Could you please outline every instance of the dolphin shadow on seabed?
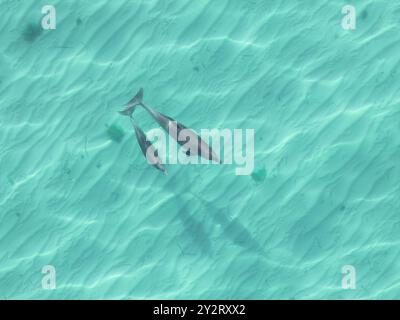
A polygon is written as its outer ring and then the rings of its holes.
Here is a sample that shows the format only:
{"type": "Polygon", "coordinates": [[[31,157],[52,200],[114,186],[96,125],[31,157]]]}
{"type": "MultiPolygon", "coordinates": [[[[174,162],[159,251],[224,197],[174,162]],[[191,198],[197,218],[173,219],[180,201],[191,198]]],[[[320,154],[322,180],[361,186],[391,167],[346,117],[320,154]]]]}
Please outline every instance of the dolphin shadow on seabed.
{"type": "Polygon", "coordinates": [[[194,232],[196,228],[199,228],[202,241],[207,241],[211,247],[211,243],[209,232],[206,230],[211,230],[210,225],[218,225],[221,227],[223,235],[231,242],[253,253],[261,254],[262,256],[266,257],[263,247],[252,234],[246,226],[237,218],[231,218],[227,208],[220,208],[191,191],[189,185],[182,187],[179,181],[185,181],[184,176],[180,180],[178,176],[174,176],[164,186],[171,191],[177,200],[181,201],[182,204],[185,200],[185,204],[183,206],[186,210],[187,214],[198,222],[191,225],[190,226],[194,232]],[[196,216],[201,214],[206,215],[207,219],[202,223],[196,216]],[[206,221],[211,221],[207,223],[206,221]]]}
{"type": "Polygon", "coordinates": [[[250,230],[237,218],[233,218],[231,217],[227,208],[220,208],[215,205],[210,201],[205,200],[205,199],[198,195],[191,193],[201,204],[207,211],[210,215],[215,224],[220,225],[222,229],[222,233],[226,236],[225,237],[235,244],[251,252],[260,254],[265,255],[263,247],[258,241],[252,234],[250,230]]]}
{"type": "Polygon", "coordinates": [[[184,230],[183,234],[189,239],[188,242],[182,245],[178,245],[184,253],[193,254],[197,251],[208,256],[212,255],[213,251],[212,243],[210,238],[209,229],[206,219],[202,219],[196,215],[196,211],[198,211],[198,203],[193,203],[193,196],[187,192],[181,191],[178,182],[180,180],[179,175],[184,182],[183,174],[178,174],[165,183],[164,188],[170,192],[172,196],[171,199],[175,204],[178,203],[178,207],[175,213],[177,218],[182,224],[184,230]]]}

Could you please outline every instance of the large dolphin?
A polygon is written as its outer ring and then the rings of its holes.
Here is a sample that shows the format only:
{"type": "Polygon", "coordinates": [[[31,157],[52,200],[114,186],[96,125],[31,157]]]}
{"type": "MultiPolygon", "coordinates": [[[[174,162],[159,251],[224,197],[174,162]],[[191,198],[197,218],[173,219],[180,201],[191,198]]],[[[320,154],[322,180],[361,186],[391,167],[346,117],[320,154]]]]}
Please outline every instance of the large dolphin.
{"type": "Polygon", "coordinates": [[[208,144],[203,140],[192,130],[170,117],[166,116],[143,103],[143,89],[141,88],[138,92],[126,105],[124,110],[118,112],[123,115],[131,116],[138,105],[142,106],[157,122],[164,130],[182,146],[186,149],[186,155],[199,155],[206,159],[211,160],[217,163],[221,163],[219,158],[208,144]],[[182,135],[186,139],[182,140],[182,135]]]}
{"type": "Polygon", "coordinates": [[[167,174],[167,172],[162,162],[160,157],[158,156],[158,152],[155,148],[150,141],[148,141],[145,134],[139,126],[135,124],[131,116],[131,121],[134,128],[137,140],[141,149],[149,164],[153,166],[157,169],[161,171],[165,174],[167,174]]]}

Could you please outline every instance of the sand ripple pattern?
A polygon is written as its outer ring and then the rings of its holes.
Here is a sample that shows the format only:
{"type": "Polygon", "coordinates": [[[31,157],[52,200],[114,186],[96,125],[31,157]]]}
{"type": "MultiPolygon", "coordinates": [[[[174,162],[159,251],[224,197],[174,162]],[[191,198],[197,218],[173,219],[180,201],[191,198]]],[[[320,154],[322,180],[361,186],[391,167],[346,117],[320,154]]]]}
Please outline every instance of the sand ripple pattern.
{"type": "MultiPolygon", "coordinates": [[[[183,0],[53,1],[57,10],[57,30],[40,31],[41,8],[37,1],[1,0],[0,117],[0,298],[60,298],[64,299],[81,298],[224,298],[327,299],[398,298],[400,293],[400,226],[399,203],[400,153],[399,28],[400,6],[397,2],[363,1],[356,5],[358,12],[357,30],[345,31],[340,27],[342,1],[193,1],[183,0]],[[234,166],[168,166],[169,175],[165,177],[145,163],[137,145],[129,122],[115,112],[140,88],[144,86],[146,101],[152,106],[194,128],[254,128],[256,175],[235,177],[234,166]],[[357,269],[357,290],[343,290],[341,268],[349,263],[357,269]],[[42,290],[42,266],[54,265],[57,272],[57,290],[42,290]],[[113,133],[108,129],[113,125],[120,129],[113,133]]],[[[141,112],[137,119],[145,130],[155,127],[152,120],[141,112]]]]}

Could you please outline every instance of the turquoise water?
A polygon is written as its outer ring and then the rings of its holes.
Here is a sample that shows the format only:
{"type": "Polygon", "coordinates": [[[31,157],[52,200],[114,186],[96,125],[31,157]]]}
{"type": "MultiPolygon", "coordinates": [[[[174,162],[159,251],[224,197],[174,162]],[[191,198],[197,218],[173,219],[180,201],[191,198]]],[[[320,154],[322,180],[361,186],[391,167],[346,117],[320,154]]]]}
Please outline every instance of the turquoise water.
{"type": "MultiPolygon", "coordinates": [[[[202,298],[305,299],[395,299],[400,295],[400,218],[399,214],[400,142],[399,40],[400,6],[396,1],[268,1],[264,0],[208,1],[167,0],[138,1],[23,1],[1,0],[0,51],[0,299],[72,299],[202,298]],[[129,120],[117,113],[140,87],[144,88],[146,103],[193,128],[253,128],[255,132],[255,167],[253,175],[236,176],[234,165],[168,165],[168,176],[163,175],[147,164],[138,146],[129,120]],[[55,5],[57,12],[57,30],[40,30],[41,8],[47,4],[55,5]],[[341,9],[344,4],[354,4],[357,10],[356,30],[343,30],[341,9]],[[42,268],[50,264],[56,269],[56,290],[42,289],[42,268]],[[342,289],[343,265],[353,265],[356,271],[356,290],[342,289]]],[[[145,112],[138,111],[137,120],[145,131],[157,126],[145,112]]]]}

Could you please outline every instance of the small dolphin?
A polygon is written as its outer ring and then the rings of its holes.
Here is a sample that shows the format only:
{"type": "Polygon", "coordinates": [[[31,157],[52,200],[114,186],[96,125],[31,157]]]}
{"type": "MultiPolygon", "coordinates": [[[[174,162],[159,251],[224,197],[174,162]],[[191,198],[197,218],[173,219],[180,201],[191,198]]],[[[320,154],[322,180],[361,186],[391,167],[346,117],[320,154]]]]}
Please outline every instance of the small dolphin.
{"type": "Polygon", "coordinates": [[[145,134],[140,127],[136,125],[131,117],[132,124],[135,130],[136,137],[140,147],[149,164],[153,166],[157,169],[161,171],[165,174],[167,174],[167,172],[162,162],[160,157],[158,156],[158,152],[155,148],[150,141],[148,141],[145,134]]]}
{"type": "Polygon", "coordinates": [[[142,106],[157,122],[164,130],[182,146],[187,149],[186,152],[187,155],[200,155],[204,158],[213,161],[217,163],[221,163],[219,157],[215,154],[210,146],[204,141],[192,130],[186,127],[172,118],[164,115],[143,103],[143,89],[141,88],[135,96],[126,104],[126,108],[118,113],[123,114],[121,115],[131,116],[135,109],[138,105],[142,106]],[[184,136],[187,138],[184,140],[179,140],[180,134],[184,129],[184,136]]]}

